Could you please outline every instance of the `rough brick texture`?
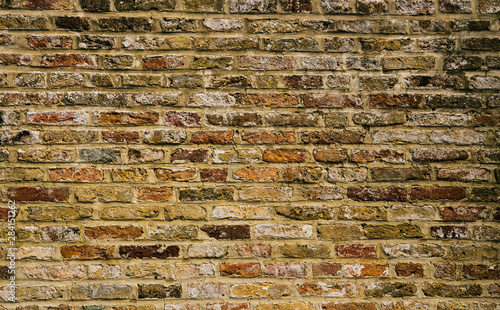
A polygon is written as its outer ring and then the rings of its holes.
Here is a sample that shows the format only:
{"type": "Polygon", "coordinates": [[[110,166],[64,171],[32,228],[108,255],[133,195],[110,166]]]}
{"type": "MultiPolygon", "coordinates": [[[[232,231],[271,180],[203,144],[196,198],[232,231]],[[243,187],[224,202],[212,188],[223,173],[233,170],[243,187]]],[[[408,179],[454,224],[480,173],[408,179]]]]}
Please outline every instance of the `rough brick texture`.
{"type": "Polygon", "coordinates": [[[0,0],[0,310],[500,310],[500,283],[500,126],[500,0],[0,0]],[[17,303],[8,303],[9,255],[15,248],[17,303]],[[15,200],[19,211],[15,217],[16,243],[10,244],[8,200],[15,200]]]}

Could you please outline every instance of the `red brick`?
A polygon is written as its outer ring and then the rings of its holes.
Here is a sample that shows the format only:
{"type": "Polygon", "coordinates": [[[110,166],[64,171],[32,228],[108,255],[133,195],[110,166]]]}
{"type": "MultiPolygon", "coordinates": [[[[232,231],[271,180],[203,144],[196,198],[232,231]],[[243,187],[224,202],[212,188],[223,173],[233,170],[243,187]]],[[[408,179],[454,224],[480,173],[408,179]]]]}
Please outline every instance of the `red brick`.
{"type": "Polygon", "coordinates": [[[354,107],[361,107],[362,103],[361,98],[356,96],[351,95],[335,94],[304,94],[303,97],[303,102],[306,107],[316,107],[331,108],[354,107]]]}
{"type": "Polygon", "coordinates": [[[197,132],[193,133],[191,138],[191,142],[197,144],[233,144],[233,139],[234,131],[203,131],[201,132],[197,132]]]}
{"type": "Polygon", "coordinates": [[[161,244],[157,244],[153,245],[139,245],[119,246],[119,253],[120,257],[133,259],[138,258],[156,258],[163,259],[173,257],[178,257],[180,248],[176,245],[169,246],[161,244]]]}
{"type": "Polygon", "coordinates": [[[83,125],[87,124],[87,114],[83,112],[79,111],[72,111],[54,112],[28,112],[27,117],[27,122],[31,124],[59,125],[83,125]]]}
{"type": "Polygon", "coordinates": [[[13,65],[24,66],[28,66],[32,64],[32,59],[31,55],[20,54],[8,53],[0,53],[0,65],[3,66],[13,65]]]}
{"type": "Polygon", "coordinates": [[[136,131],[104,131],[102,132],[103,138],[103,142],[108,143],[138,143],[139,141],[139,133],[136,131]]]}
{"type": "Polygon", "coordinates": [[[169,201],[172,197],[172,189],[169,187],[162,187],[158,188],[150,187],[143,187],[138,190],[138,198],[139,200],[148,201],[169,201]]]}
{"type": "Polygon", "coordinates": [[[231,276],[250,278],[262,276],[262,271],[259,263],[235,263],[233,264],[221,264],[220,271],[222,277],[231,276]]]}
{"type": "Polygon", "coordinates": [[[488,213],[485,207],[473,207],[459,206],[457,207],[447,207],[440,211],[440,215],[443,220],[448,221],[474,221],[487,218],[488,213]]]}
{"type": "Polygon", "coordinates": [[[402,95],[382,94],[375,94],[370,96],[370,105],[375,107],[388,108],[418,108],[423,100],[423,95],[410,95],[406,94],[402,95]]]}
{"type": "Polygon", "coordinates": [[[265,150],[263,154],[263,161],[270,162],[287,162],[300,163],[306,161],[306,151],[302,149],[277,149],[273,150],[265,150]]]}
{"type": "Polygon", "coordinates": [[[395,187],[381,188],[374,188],[364,187],[366,188],[358,187],[349,187],[347,190],[347,196],[351,199],[357,201],[407,201],[407,194],[405,189],[395,187]]]}
{"type": "Polygon", "coordinates": [[[69,259],[108,259],[113,258],[114,246],[95,246],[84,245],[80,246],[61,246],[61,257],[69,259]]]}
{"type": "Polygon", "coordinates": [[[46,67],[66,67],[83,68],[96,69],[98,65],[98,55],[78,54],[48,54],[42,56],[41,62],[41,66],[46,67]]]}
{"type": "Polygon", "coordinates": [[[321,276],[329,277],[336,276],[340,276],[341,271],[341,267],[340,264],[334,263],[314,263],[312,267],[313,275],[323,277],[321,276]]]}
{"type": "Polygon", "coordinates": [[[27,38],[28,46],[31,48],[36,50],[41,49],[54,49],[58,48],[63,49],[71,49],[73,41],[71,37],[67,36],[48,36],[32,35],[28,35],[27,38]]]}
{"type": "Polygon", "coordinates": [[[226,181],[228,172],[227,168],[217,169],[212,169],[209,168],[205,169],[201,169],[200,171],[200,175],[201,181],[206,182],[222,182],[226,181]]]}
{"type": "Polygon", "coordinates": [[[90,182],[95,183],[104,181],[104,174],[102,169],[90,168],[61,168],[57,169],[49,169],[49,180],[55,182],[90,182]]]}
{"type": "Polygon", "coordinates": [[[178,68],[184,65],[184,56],[146,56],[142,58],[145,68],[151,70],[166,70],[178,68]]]}
{"type": "Polygon", "coordinates": [[[159,116],[157,112],[100,112],[94,114],[94,123],[103,126],[119,125],[130,126],[135,126],[157,124],[159,119],[159,116]]]}
{"type": "Polygon", "coordinates": [[[455,187],[419,187],[417,188],[413,188],[411,192],[411,200],[460,200],[466,198],[466,192],[465,188],[455,187]]]}
{"type": "Polygon", "coordinates": [[[142,227],[132,226],[123,227],[117,226],[99,226],[95,227],[85,227],[85,234],[86,238],[91,239],[132,239],[139,238],[143,233],[142,227]]]}
{"type": "Polygon", "coordinates": [[[169,126],[180,127],[200,127],[200,122],[201,118],[200,117],[197,113],[191,112],[166,112],[165,117],[165,125],[169,126]]]}
{"type": "Polygon", "coordinates": [[[291,76],[285,76],[284,79],[285,87],[290,88],[306,89],[307,88],[322,88],[323,86],[323,81],[321,76],[303,75],[295,75],[291,76]]]}
{"type": "Polygon", "coordinates": [[[337,256],[341,257],[362,258],[376,258],[377,256],[377,246],[354,245],[340,245],[335,247],[336,252],[337,256]]]}
{"type": "Polygon", "coordinates": [[[204,162],[208,161],[208,158],[209,150],[205,149],[181,149],[179,150],[175,150],[171,155],[171,162],[180,161],[200,162],[204,162]]]}
{"type": "Polygon", "coordinates": [[[8,189],[8,198],[14,201],[34,201],[57,202],[61,202],[68,201],[69,197],[69,188],[65,187],[40,187],[12,187],[8,189]]]}

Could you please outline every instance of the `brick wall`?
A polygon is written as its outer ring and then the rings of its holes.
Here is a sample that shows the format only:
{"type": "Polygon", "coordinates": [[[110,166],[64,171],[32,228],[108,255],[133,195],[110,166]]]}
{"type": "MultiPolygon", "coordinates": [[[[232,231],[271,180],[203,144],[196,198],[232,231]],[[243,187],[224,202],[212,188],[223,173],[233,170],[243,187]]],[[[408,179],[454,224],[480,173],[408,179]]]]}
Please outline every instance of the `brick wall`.
{"type": "Polygon", "coordinates": [[[499,221],[500,72],[499,0],[0,0],[0,230],[0,309],[35,310],[500,310],[499,221]],[[17,304],[8,303],[8,200],[15,200],[20,211],[16,218],[17,304]]]}

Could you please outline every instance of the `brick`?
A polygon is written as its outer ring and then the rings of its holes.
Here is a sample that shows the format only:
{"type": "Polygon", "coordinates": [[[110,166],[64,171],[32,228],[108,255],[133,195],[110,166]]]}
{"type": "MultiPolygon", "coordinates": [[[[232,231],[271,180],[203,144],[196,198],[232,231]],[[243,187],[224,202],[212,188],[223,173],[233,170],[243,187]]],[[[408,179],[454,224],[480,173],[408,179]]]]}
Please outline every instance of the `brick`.
{"type": "Polygon", "coordinates": [[[314,183],[319,181],[322,177],[323,173],[322,169],[313,167],[290,167],[285,169],[283,177],[286,182],[310,183],[314,183]]]}
{"type": "Polygon", "coordinates": [[[150,162],[159,161],[163,159],[164,155],[163,151],[159,150],[151,149],[129,149],[128,154],[129,161],[132,163],[143,162],[150,162]]]}
{"type": "Polygon", "coordinates": [[[293,193],[293,189],[290,187],[254,187],[256,188],[248,187],[244,187],[239,189],[238,194],[239,199],[245,201],[289,201],[293,193]]]}
{"type": "Polygon", "coordinates": [[[84,11],[96,12],[109,11],[110,9],[110,0],[96,0],[98,1],[90,0],[82,0],[81,2],[81,6],[84,11]]]}
{"type": "Polygon", "coordinates": [[[296,142],[295,133],[292,131],[278,131],[274,132],[262,131],[243,131],[242,136],[241,135],[242,140],[247,142],[251,144],[290,144],[296,142]]]}
{"type": "Polygon", "coordinates": [[[436,278],[451,280],[454,280],[456,277],[456,265],[452,264],[442,263],[435,263],[434,266],[434,271],[435,269],[434,276],[436,278]]]}
{"type": "Polygon", "coordinates": [[[178,68],[184,65],[184,56],[146,56],[142,58],[142,60],[145,68],[149,70],[166,70],[178,68]]]}
{"type": "Polygon", "coordinates": [[[211,264],[191,264],[189,265],[176,265],[173,274],[172,278],[176,280],[183,279],[188,279],[213,276],[215,273],[215,267],[211,264]]]}
{"type": "Polygon", "coordinates": [[[237,180],[242,180],[258,182],[274,182],[278,181],[279,177],[279,170],[275,168],[257,168],[247,167],[249,168],[240,169],[234,172],[233,178],[237,180]]]}
{"type": "Polygon", "coordinates": [[[121,227],[119,226],[99,226],[95,227],[85,227],[85,234],[86,238],[91,239],[134,239],[140,237],[143,233],[142,227],[132,226],[121,227]]]}
{"type": "Polygon", "coordinates": [[[118,32],[143,32],[152,30],[152,19],[150,19],[139,17],[121,17],[117,18],[100,18],[97,20],[97,24],[101,30],[105,31],[118,32]]]}
{"type": "Polygon", "coordinates": [[[424,270],[421,264],[419,263],[397,263],[394,269],[397,275],[397,276],[406,277],[412,276],[423,277],[424,275],[424,270]]]}
{"type": "Polygon", "coordinates": [[[272,252],[271,247],[270,245],[260,244],[251,245],[247,244],[242,244],[240,245],[236,245],[234,248],[238,255],[242,257],[268,257],[270,256],[272,252]]]}
{"type": "Polygon", "coordinates": [[[455,286],[442,283],[425,283],[422,290],[425,296],[456,297],[454,298],[461,297],[468,297],[479,296],[482,292],[482,288],[478,284],[468,285],[461,285],[455,286]]]}
{"type": "Polygon", "coordinates": [[[179,257],[179,246],[171,245],[169,246],[165,245],[157,244],[155,245],[141,245],[119,246],[119,253],[120,257],[125,258],[132,258],[130,259],[139,258],[154,258],[163,259],[171,257],[179,257]]]}
{"type": "Polygon", "coordinates": [[[230,292],[230,296],[234,298],[274,298],[290,296],[291,292],[290,287],[285,284],[281,283],[265,283],[263,284],[257,283],[255,284],[239,284],[231,286],[229,290],[230,292]]]}
{"type": "Polygon", "coordinates": [[[418,108],[423,98],[421,95],[401,95],[379,94],[370,95],[370,105],[375,107],[386,108],[398,107],[411,108],[418,108]]]}
{"type": "Polygon", "coordinates": [[[375,277],[388,277],[389,273],[389,269],[388,265],[366,264],[345,264],[342,269],[342,271],[345,277],[352,278],[375,277]]]}
{"type": "Polygon", "coordinates": [[[102,182],[104,179],[104,174],[101,169],[85,168],[80,169],[72,168],[62,168],[58,169],[49,169],[49,180],[57,182],[102,182]]]}
{"type": "Polygon", "coordinates": [[[220,270],[221,276],[228,277],[228,276],[237,277],[252,278],[262,276],[262,271],[259,263],[236,263],[234,264],[221,264],[220,270]]]}
{"type": "Polygon", "coordinates": [[[301,139],[304,143],[323,144],[343,143],[348,144],[355,144],[364,142],[365,133],[360,131],[341,131],[343,132],[335,131],[311,131],[309,132],[304,132],[301,137],[301,139]]]}
{"type": "Polygon", "coordinates": [[[115,1],[115,6],[118,11],[147,11],[151,10],[166,11],[170,11],[174,9],[177,1],[171,0],[161,0],[152,2],[143,0],[136,1],[128,0],[121,0],[119,1],[115,1]]]}
{"type": "Polygon", "coordinates": [[[489,181],[489,171],[484,169],[439,169],[437,172],[437,179],[453,181],[466,181],[464,182],[471,181],[489,181]]]}
{"type": "Polygon", "coordinates": [[[495,1],[483,0],[481,1],[479,1],[479,12],[484,14],[488,14],[497,13],[500,11],[500,6],[495,1]]]}
{"type": "Polygon", "coordinates": [[[83,245],[81,246],[65,246],[61,247],[61,257],[68,259],[109,259],[113,257],[114,246],[95,246],[83,245]]]}
{"type": "Polygon", "coordinates": [[[470,279],[498,279],[500,276],[500,266],[498,265],[491,266],[483,265],[463,265],[463,270],[465,278],[470,279]]]}
{"type": "Polygon", "coordinates": [[[202,227],[201,226],[201,230],[207,233],[209,237],[217,239],[227,240],[231,240],[250,239],[250,225],[206,225],[202,227]]]}
{"type": "Polygon", "coordinates": [[[149,235],[152,239],[157,240],[191,240],[196,239],[197,235],[197,227],[192,225],[166,225],[164,226],[150,226],[149,231],[149,235]]]}
{"type": "Polygon", "coordinates": [[[97,68],[98,62],[97,55],[75,54],[48,54],[42,56],[41,63],[42,67],[64,67],[87,68],[97,68]]]}
{"type": "Polygon", "coordinates": [[[463,238],[467,239],[469,238],[469,234],[466,228],[461,226],[432,226],[430,229],[430,233],[432,237],[437,238],[458,238],[463,239],[463,238]]]}
{"type": "Polygon", "coordinates": [[[49,21],[48,17],[42,16],[34,16],[20,15],[4,14],[0,19],[0,29],[23,30],[48,30],[49,26],[49,21]]]}
{"type": "Polygon", "coordinates": [[[171,162],[182,162],[186,161],[195,162],[205,162],[208,160],[209,150],[205,149],[190,149],[184,150],[178,149],[180,150],[175,150],[171,155],[171,162]]]}
{"type": "Polygon", "coordinates": [[[366,303],[354,302],[350,302],[348,303],[337,303],[321,304],[321,309],[324,310],[347,310],[352,309],[369,310],[373,310],[377,309],[375,303],[366,303]]]}
{"type": "Polygon", "coordinates": [[[356,295],[357,291],[356,285],[349,283],[322,282],[306,282],[298,287],[298,293],[302,296],[313,296],[336,297],[351,297],[356,295]]]}
{"type": "Polygon", "coordinates": [[[392,257],[439,257],[444,256],[446,250],[442,246],[434,244],[406,244],[402,243],[404,244],[399,244],[395,246],[388,246],[384,247],[384,251],[387,256],[392,257]]]}
{"type": "Polygon", "coordinates": [[[207,18],[203,20],[203,25],[208,28],[212,30],[217,32],[221,32],[237,30],[243,28],[243,24],[244,20],[240,18],[207,18]]]}
{"type": "Polygon", "coordinates": [[[338,257],[344,257],[365,258],[376,258],[377,256],[377,246],[354,245],[340,245],[335,247],[335,250],[338,257]]]}
{"type": "Polygon", "coordinates": [[[218,258],[226,256],[228,251],[227,248],[220,245],[190,245],[187,252],[188,257],[195,258],[218,258]]]}
{"type": "Polygon", "coordinates": [[[27,37],[27,42],[29,47],[36,50],[41,49],[71,49],[73,41],[71,37],[65,36],[49,36],[31,35],[27,37]]]}
{"type": "MultiPolygon", "coordinates": [[[[90,28],[90,24],[89,19],[85,17],[69,16],[57,16],[55,17],[54,18],[56,27],[69,30],[78,31],[89,30],[90,28]]],[[[83,5],[82,3],[82,7],[83,9],[83,5]]]]}
{"type": "Polygon", "coordinates": [[[104,284],[102,285],[78,285],[72,286],[69,293],[72,300],[102,299],[126,299],[132,290],[131,286],[127,285],[119,284],[115,285],[109,284],[104,284]]]}
{"type": "Polygon", "coordinates": [[[384,70],[409,70],[407,69],[416,70],[428,70],[434,68],[435,64],[435,59],[432,57],[417,56],[415,57],[387,57],[382,59],[382,66],[384,70]]]}
{"type": "Polygon", "coordinates": [[[324,277],[339,276],[341,273],[341,268],[340,264],[332,263],[314,263],[312,267],[312,271],[314,276],[324,277]]]}
{"type": "Polygon", "coordinates": [[[466,193],[465,188],[455,187],[418,187],[412,189],[411,194],[411,200],[438,200],[442,199],[451,200],[460,200],[466,198],[466,193]]]}
{"type": "Polygon", "coordinates": [[[440,211],[440,215],[443,220],[448,221],[474,221],[486,218],[488,213],[485,207],[473,207],[459,206],[457,207],[447,207],[440,211]]]}
{"type": "Polygon", "coordinates": [[[228,131],[208,131],[196,132],[192,134],[191,138],[191,142],[197,144],[233,144],[233,138],[234,132],[230,130],[228,131]]]}
{"type": "Polygon", "coordinates": [[[372,283],[366,286],[365,291],[365,295],[369,297],[381,297],[386,296],[397,297],[412,296],[416,295],[417,289],[416,285],[408,283],[394,282],[396,283],[372,283]]]}
{"type": "Polygon", "coordinates": [[[5,66],[11,65],[24,66],[28,66],[32,64],[32,57],[29,55],[20,54],[6,53],[1,53],[0,56],[0,65],[5,66]]]}

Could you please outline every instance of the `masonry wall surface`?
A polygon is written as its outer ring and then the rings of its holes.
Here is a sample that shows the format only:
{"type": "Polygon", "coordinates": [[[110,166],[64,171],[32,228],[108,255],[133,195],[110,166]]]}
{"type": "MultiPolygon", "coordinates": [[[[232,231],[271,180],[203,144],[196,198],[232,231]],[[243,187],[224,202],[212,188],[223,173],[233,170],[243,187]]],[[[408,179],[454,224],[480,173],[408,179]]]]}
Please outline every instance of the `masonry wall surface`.
{"type": "Polygon", "coordinates": [[[0,309],[39,310],[500,310],[499,220],[500,106],[500,2],[496,0],[0,0],[0,309]],[[17,303],[9,303],[10,255],[15,255],[17,303]],[[8,201],[16,202],[15,245],[9,244],[8,201]]]}

